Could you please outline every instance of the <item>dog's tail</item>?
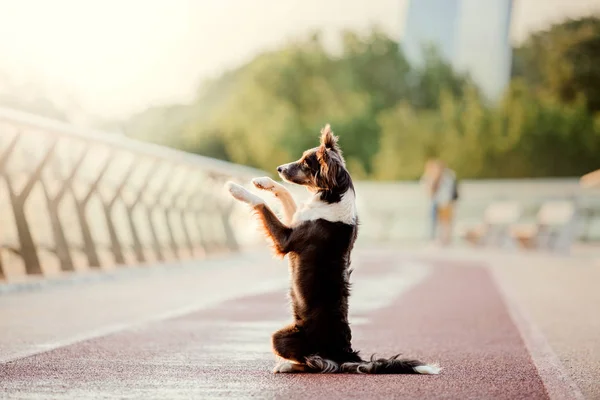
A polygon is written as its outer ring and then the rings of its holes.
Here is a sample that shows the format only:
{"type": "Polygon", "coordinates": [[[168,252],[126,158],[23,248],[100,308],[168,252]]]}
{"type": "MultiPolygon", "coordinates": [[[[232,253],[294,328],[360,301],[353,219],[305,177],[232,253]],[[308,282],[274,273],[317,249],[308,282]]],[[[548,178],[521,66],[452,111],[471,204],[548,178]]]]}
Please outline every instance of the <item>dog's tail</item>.
{"type": "Polygon", "coordinates": [[[340,372],[344,373],[375,374],[417,374],[436,375],[440,373],[441,369],[437,364],[427,364],[418,360],[410,359],[401,359],[399,354],[389,358],[376,358],[373,355],[369,361],[364,360],[360,362],[348,362],[340,365],[340,372]]]}
{"type": "Polygon", "coordinates": [[[440,373],[441,369],[437,364],[427,364],[417,360],[409,359],[402,359],[398,355],[388,358],[375,358],[373,355],[369,361],[363,360],[358,357],[357,361],[338,363],[332,360],[325,359],[319,356],[306,357],[306,362],[307,372],[332,373],[382,374],[417,374],[436,375],[440,373]]]}

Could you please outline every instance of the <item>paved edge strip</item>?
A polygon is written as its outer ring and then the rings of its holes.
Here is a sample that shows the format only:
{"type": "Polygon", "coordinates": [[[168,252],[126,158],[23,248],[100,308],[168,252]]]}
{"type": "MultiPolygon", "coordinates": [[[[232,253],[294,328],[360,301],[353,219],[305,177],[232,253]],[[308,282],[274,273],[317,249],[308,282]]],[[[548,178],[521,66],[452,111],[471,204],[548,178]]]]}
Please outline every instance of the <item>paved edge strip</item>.
{"type": "Polygon", "coordinates": [[[547,341],[543,334],[526,312],[518,303],[513,292],[497,271],[496,267],[488,267],[495,284],[505,304],[510,317],[517,328],[537,370],[546,390],[548,395],[551,400],[583,400],[585,398],[581,391],[565,370],[563,365],[560,360],[547,341]]]}
{"type": "Polygon", "coordinates": [[[201,258],[195,258],[177,261],[178,260],[162,263],[147,263],[124,265],[120,265],[112,269],[89,269],[82,271],[63,272],[54,276],[49,277],[39,276],[31,276],[22,281],[0,281],[0,296],[21,292],[29,292],[76,284],[104,282],[126,278],[132,278],[154,274],[163,273],[167,273],[173,271],[184,271],[189,268],[197,268],[199,264],[204,264],[202,267],[231,258],[239,258],[257,253],[255,251],[240,251],[242,252],[224,253],[217,253],[201,258]]]}

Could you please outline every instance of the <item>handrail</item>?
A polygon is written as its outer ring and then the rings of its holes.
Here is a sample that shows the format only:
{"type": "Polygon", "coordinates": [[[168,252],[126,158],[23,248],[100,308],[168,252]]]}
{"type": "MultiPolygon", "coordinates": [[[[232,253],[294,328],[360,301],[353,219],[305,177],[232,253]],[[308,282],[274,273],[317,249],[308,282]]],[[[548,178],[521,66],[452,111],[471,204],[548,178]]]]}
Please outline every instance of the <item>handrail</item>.
{"type": "Polygon", "coordinates": [[[226,172],[240,174],[254,177],[265,174],[264,171],[249,167],[199,155],[188,153],[159,145],[130,138],[120,134],[78,127],[56,120],[0,106],[0,120],[12,122],[25,126],[46,130],[48,133],[82,139],[141,153],[158,158],[182,161],[198,167],[217,169],[226,172]]]}

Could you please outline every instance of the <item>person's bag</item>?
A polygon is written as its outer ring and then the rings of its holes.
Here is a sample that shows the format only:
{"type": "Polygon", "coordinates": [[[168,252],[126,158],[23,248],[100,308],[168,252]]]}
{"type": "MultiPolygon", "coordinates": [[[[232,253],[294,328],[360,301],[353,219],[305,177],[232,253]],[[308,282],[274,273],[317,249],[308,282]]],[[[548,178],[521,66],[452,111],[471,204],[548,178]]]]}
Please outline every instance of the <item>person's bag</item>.
{"type": "Polygon", "coordinates": [[[455,177],[455,179],[453,179],[452,196],[452,200],[454,201],[458,200],[459,196],[458,185],[458,181],[455,177]]]}

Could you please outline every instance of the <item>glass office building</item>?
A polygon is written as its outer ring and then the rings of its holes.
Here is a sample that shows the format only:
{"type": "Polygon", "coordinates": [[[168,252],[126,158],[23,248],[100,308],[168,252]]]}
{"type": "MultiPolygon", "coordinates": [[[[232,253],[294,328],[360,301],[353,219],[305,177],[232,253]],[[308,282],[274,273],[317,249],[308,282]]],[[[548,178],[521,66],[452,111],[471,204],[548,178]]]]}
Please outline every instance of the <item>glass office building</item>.
{"type": "Polygon", "coordinates": [[[458,70],[469,73],[485,94],[491,100],[497,100],[502,94],[510,79],[511,61],[510,27],[512,10],[512,0],[410,0],[402,41],[402,46],[409,61],[415,64],[423,63],[424,46],[434,45],[447,60],[458,70]]]}

